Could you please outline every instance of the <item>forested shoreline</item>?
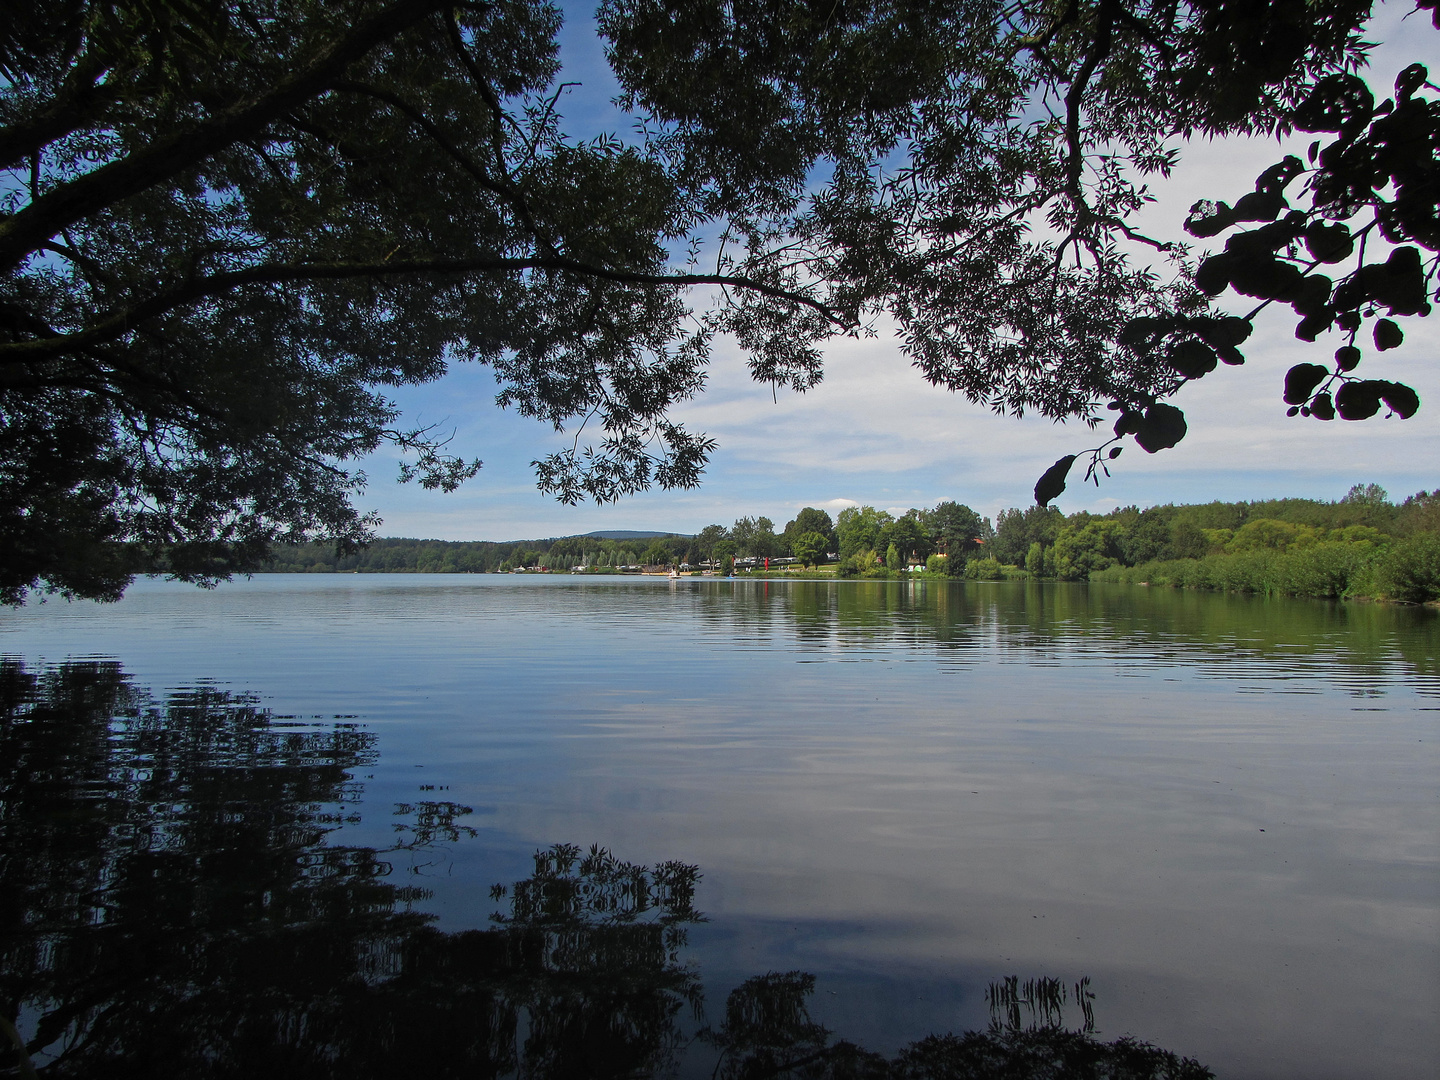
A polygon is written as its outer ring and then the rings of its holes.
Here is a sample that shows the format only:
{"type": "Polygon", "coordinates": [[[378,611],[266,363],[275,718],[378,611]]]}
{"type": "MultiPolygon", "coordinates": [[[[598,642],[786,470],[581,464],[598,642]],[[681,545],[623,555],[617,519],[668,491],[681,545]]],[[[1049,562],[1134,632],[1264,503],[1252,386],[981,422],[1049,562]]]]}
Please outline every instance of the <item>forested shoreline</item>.
{"type": "Polygon", "coordinates": [[[321,543],[277,547],[264,572],[379,573],[633,572],[672,565],[688,572],[762,573],[782,565],[786,571],[873,578],[917,574],[987,580],[1021,578],[1142,584],[1264,593],[1426,602],[1440,599],[1440,492],[1420,492],[1397,503],[1374,484],[1357,486],[1336,502],[1301,498],[1119,508],[1102,515],[1037,506],[1002,511],[993,524],[965,505],[949,502],[897,516],[869,506],[846,508],[834,520],[824,511],[806,507],[779,532],[768,517],[742,517],[729,527],[714,524],[693,535],[609,538],[594,535],[501,542],[383,538],[348,553],[321,543]]]}
{"type": "Polygon", "coordinates": [[[1394,504],[1379,485],[1357,485],[1336,502],[1295,498],[1244,502],[1118,509],[1106,515],[1052,513],[1040,508],[1002,513],[993,550],[965,567],[966,577],[1028,577],[1170,586],[1279,595],[1377,599],[1422,603],[1440,599],[1440,492],[1422,491],[1394,504]]]}

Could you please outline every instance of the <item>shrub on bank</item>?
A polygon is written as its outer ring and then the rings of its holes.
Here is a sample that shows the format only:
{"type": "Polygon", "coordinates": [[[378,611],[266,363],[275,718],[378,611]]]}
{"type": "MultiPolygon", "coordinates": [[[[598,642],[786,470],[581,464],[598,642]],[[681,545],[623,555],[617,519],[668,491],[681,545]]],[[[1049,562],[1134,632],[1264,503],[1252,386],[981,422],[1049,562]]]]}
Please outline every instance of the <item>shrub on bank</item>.
{"type": "Polygon", "coordinates": [[[972,580],[1000,580],[1004,579],[1003,566],[995,557],[989,557],[982,559],[972,559],[967,562],[965,570],[965,578],[972,580]]]}
{"type": "Polygon", "coordinates": [[[1433,534],[1418,534],[1392,544],[1378,565],[1376,574],[1380,591],[1389,598],[1408,602],[1419,603],[1440,599],[1440,536],[1433,534]]]}
{"type": "Polygon", "coordinates": [[[837,572],[841,577],[888,577],[888,572],[875,550],[861,550],[842,559],[838,565],[837,572]]]}
{"type": "Polygon", "coordinates": [[[1004,564],[993,556],[981,559],[971,559],[965,564],[964,577],[970,580],[1019,580],[1029,577],[1026,571],[1017,566],[1004,564]]]}
{"type": "Polygon", "coordinates": [[[1133,567],[1114,566],[1094,573],[1089,580],[1212,590],[1330,598],[1363,597],[1419,603],[1440,599],[1440,537],[1423,534],[1385,545],[1367,536],[1353,540],[1328,540],[1286,549],[1256,548],[1190,559],[1149,562],[1133,567]]]}
{"type": "Polygon", "coordinates": [[[1111,567],[1094,573],[1090,580],[1148,584],[1208,590],[1325,597],[1353,596],[1352,581],[1373,557],[1373,552],[1355,550],[1359,545],[1319,544],[1293,551],[1263,549],[1144,564],[1134,567],[1111,567]]]}

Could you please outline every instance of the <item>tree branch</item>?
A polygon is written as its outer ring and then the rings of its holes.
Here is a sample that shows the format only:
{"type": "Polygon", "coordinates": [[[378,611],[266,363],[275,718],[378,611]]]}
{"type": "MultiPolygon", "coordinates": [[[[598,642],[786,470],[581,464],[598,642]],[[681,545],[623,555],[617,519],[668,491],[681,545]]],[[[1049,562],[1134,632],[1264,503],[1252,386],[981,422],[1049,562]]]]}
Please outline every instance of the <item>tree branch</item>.
{"type": "Polygon", "coordinates": [[[505,164],[504,141],[504,127],[507,122],[518,136],[524,134],[514,119],[503,108],[497,95],[486,79],[466,46],[452,10],[446,13],[446,26],[452,45],[476,89],[486,101],[490,111],[493,125],[492,142],[497,164],[508,174],[505,164]]]}
{"type": "Polygon", "coordinates": [[[1084,92],[1099,65],[1109,54],[1112,41],[1112,29],[1118,0],[1101,0],[1098,13],[1095,39],[1066,95],[1066,135],[1068,151],[1067,166],[1067,192],[1082,220],[1093,216],[1082,189],[1083,154],[1080,111],[1084,92]]]}
{"type": "Polygon", "coordinates": [[[158,138],[148,146],[57,187],[16,214],[0,222],[0,273],[12,269],[60,230],[116,202],[136,194],[250,136],[330,86],[353,63],[381,44],[445,6],[447,0],[398,0],[325,49],[294,74],[263,95],[238,102],[196,127],[158,138]]]}
{"type": "Polygon", "coordinates": [[[334,88],[373,97],[390,105],[402,113],[418,126],[481,187],[504,198],[510,205],[526,228],[549,254],[556,254],[557,248],[540,227],[524,200],[512,185],[495,180],[481,166],[458,147],[431,121],[418,109],[398,95],[377,87],[348,80],[341,80],[334,83],[334,88]]]}
{"type": "Polygon", "coordinates": [[[101,58],[86,56],[78,62],[67,77],[58,97],[49,107],[28,118],[0,128],[0,169],[11,168],[61,138],[92,122],[117,97],[120,80],[114,71],[104,83],[98,82],[108,69],[106,64],[101,58]]]}
{"type": "Polygon", "coordinates": [[[137,328],[139,324],[206,297],[218,295],[246,285],[361,278],[390,278],[407,275],[460,275],[550,270],[625,284],[675,286],[719,285],[745,290],[811,308],[836,325],[847,328],[851,322],[824,303],[804,294],[741,275],[664,274],[601,267],[554,254],[524,258],[490,258],[451,260],[398,260],[376,263],[332,263],[266,264],[191,280],[174,289],[153,296],[126,310],[107,316],[84,330],[23,341],[0,344],[0,363],[19,363],[51,358],[115,339],[137,328]]]}

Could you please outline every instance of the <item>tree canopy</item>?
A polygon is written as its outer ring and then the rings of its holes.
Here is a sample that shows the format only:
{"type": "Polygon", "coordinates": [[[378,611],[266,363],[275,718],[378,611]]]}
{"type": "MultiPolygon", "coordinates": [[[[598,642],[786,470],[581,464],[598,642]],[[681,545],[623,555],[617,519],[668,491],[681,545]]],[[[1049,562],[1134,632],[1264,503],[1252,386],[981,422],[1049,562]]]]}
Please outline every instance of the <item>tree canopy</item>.
{"type": "MultiPolygon", "coordinates": [[[[670,408],[702,389],[711,341],[732,334],[759,380],[803,391],[821,379],[824,341],[893,320],[923,377],[1000,410],[1098,422],[1108,401],[1122,413],[1115,433],[1156,449],[1183,435],[1183,417],[1163,400],[1206,364],[1196,344],[1232,361],[1237,329],[1210,304],[1224,288],[1294,306],[1315,330],[1326,317],[1354,338],[1356,313],[1426,314],[1436,266],[1408,254],[1434,250],[1436,110],[1423,69],[1378,108],[1354,87],[1367,0],[1151,3],[1146,0],[843,0],[831,5],[605,0],[598,21],[637,133],[579,141],[564,133],[557,56],[558,10],[543,1],[285,0],[60,0],[14,13],[0,38],[0,599],[15,604],[35,584],[82,596],[117,597],[137,567],[160,560],[178,577],[204,582],[258,565],[276,540],[365,541],[375,521],[352,504],[365,479],[350,463],[388,441],[410,452],[401,476],[450,490],[480,467],[445,454],[443,433],[406,427],[385,388],[438,378],[456,361],[490,364],[502,386],[497,402],[576,435],[572,446],[536,463],[539,486],[568,502],[697,483],[714,442],[672,420],[670,408]],[[1168,175],[1183,136],[1289,129],[1339,132],[1311,169],[1296,159],[1233,207],[1198,208],[1193,223],[1267,221],[1221,269],[1130,227],[1149,177],[1168,175]],[[1324,291],[1296,244],[1322,262],[1342,246],[1337,221],[1367,207],[1393,253],[1377,264],[1361,244],[1354,272],[1324,291]],[[1313,209],[1279,219],[1284,186],[1304,174],[1313,209]]],[[[1325,377],[1291,373],[1286,399],[1323,419],[1327,392],[1341,416],[1414,409],[1397,383],[1352,377],[1349,353],[1325,377]]],[[[1389,318],[1375,324],[1378,350],[1399,331],[1389,318]]]]}
{"type": "Polygon", "coordinates": [[[797,513],[796,517],[786,524],[781,537],[793,548],[799,537],[811,534],[821,535],[825,545],[821,550],[822,556],[835,546],[834,525],[829,513],[813,507],[804,507],[797,513]]]}

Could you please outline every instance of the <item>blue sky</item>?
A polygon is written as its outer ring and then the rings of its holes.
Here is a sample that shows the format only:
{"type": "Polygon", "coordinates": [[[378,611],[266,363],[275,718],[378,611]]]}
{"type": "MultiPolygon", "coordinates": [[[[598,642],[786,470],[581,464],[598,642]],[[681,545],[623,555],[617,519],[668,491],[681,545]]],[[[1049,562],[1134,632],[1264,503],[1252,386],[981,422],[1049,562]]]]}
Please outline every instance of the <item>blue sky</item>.
{"type": "MultiPolygon", "coordinates": [[[[901,511],[953,498],[992,518],[1005,507],[1029,505],[1035,479],[1054,459],[1100,442],[1083,424],[1000,417],[924,382],[883,327],[879,336],[864,341],[838,340],[826,351],[826,381],[805,395],[779,394],[750,381],[741,353],[726,341],[715,348],[706,393],[676,413],[693,429],[707,432],[720,443],[698,490],[648,493],[611,505],[566,507],[537,492],[530,462],[568,443],[565,436],[494,406],[496,385],[487,368],[459,364],[443,381],[394,393],[408,420],[456,431],[451,451],[486,462],[478,476],[449,496],[395,483],[395,457],[383,452],[363,463],[371,484],[356,502],[381,514],[380,535],[499,540],[566,535],[600,529],[654,529],[687,532],[761,513],[781,525],[807,504],[831,510],[862,503],[901,511]]],[[[1247,365],[1222,369],[1185,389],[1175,402],[1186,411],[1191,430],[1179,447],[1150,456],[1131,444],[1098,489],[1073,482],[1056,504],[1063,510],[1108,510],[1118,505],[1296,496],[1337,499],[1354,483],[1378,482],[1397,498],[1440,483],[1440,317],[1407,321],[1405,344],[1366,365],[1415,387],[1424,403],[1416,417],[1354,423],[1288,419],[1280,397],[1283,374],[1293,362],[1324,362],[1337,343],[1308,345],[1293,339],[1293,316],[1261,322],[1246,347],[1247,365]]],[[[1178,238],[1190,203],[1202,196],[1232,199],[1251,188],[1255,176],[1292,147],[1263,140],[1198,141],[1184,146],[1182,162],[1169,182],[1161,181],[1143,222],[1150,234],[1178,238]]],[[[567,132],[583,135],[628,124],[608,103],[615,89],[585,5],[571,5],[562,44],[565,80],[581,82],[563,101],[567,132]]],[[[1440,39],[1423,11],[1405,19],[1408,3],[1383,6],[1368,35],[1381,43],[1367,76],[1378,98],[1388,94],[1396,72],[1412,61],[1440,69],[1440,39]]]]}

